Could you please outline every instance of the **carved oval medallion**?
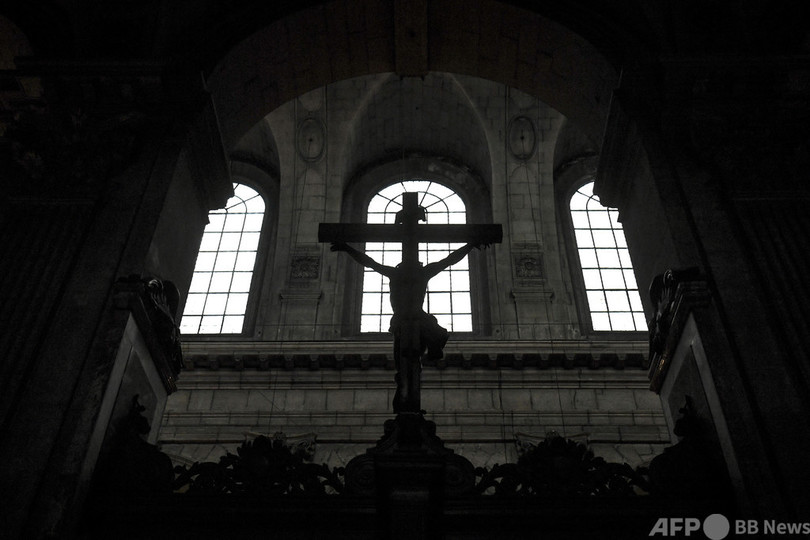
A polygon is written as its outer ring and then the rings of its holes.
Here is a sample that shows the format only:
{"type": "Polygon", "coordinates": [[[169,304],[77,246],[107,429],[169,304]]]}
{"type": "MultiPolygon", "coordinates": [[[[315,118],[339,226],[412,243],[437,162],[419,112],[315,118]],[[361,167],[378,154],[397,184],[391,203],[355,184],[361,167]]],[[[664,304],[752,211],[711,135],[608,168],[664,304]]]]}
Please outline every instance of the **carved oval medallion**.
{"type": "Polygon", "coordinates": [[[299,124],[296,142],[298,152],[302,159],[308,162],[314,162],[320,159],[323,154],[325,147],[325,130],[321,121],[315,118],[308,118],[299,124]]]}
{"type": "Polygon", "coordinates": [[[525,161],[532,157],[534,153],[536,145],[536,131],[533,123],[530,118],[523,116],[518,116],[511,120],[508,130],[508,141],[509,149],[513,156],[520,160],[525,161]]]}

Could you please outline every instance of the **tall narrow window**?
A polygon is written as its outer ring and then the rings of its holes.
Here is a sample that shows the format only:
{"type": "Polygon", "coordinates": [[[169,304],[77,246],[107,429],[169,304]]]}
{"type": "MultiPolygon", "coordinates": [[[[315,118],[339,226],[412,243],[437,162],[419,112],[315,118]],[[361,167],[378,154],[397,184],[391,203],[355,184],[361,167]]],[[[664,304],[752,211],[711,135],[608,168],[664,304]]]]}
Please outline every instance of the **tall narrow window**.
{"type": "MultiPolygon", "coordinates": [[[[401,194],[406,191],[419,193],[419,204],[427,209],[427,222],[431,224],[466,224],[466,208],[460,197],[446,186],[428,180],[408,180],[391,185],[378,192],[369,202],[367,218],[368,223],[394,223],[396,214],[401,208],[401,194]]],[[[436,317],[440,325],[454,332],[472,332],[472,315],[468,256],[461,261],[442,271],[429,282],[423,309],[436,317]]],[[[365,269],[363,283],[363,293],[361,315],[361,332],[386,332],[392,313],[388,279],[369,269],[365,269]]],[[[396,266],[402,260],[401,243],[366,243],[366,253],[377,262],[389,266],[396,266]]],[[[419,245],[420,260],[424,265],[441,260],[464,244],[438,243],[419,245]]]]}
{"type": "Polygon", "coordinates": [[[618,220],[618,210],[604,207],[600,203],[598,197],[593,194],[593,181],[582,186],[571,198],[570,209],[592,322],[593,329],[597,331],[637,331],[646,330],[647,326],[623,230],[618,220]]]}
{"type": "Polygon", "coordinates": [[[225,334],[242,332],[249,292],[259,243],[265,208],[265,201],[256,191],[246,185],[234,184],[234,196],[228,200],[224,209],[209,212],[209,222],[205,229],[199,251],[187,300],[180,327],[182,334],[225,334]]]}

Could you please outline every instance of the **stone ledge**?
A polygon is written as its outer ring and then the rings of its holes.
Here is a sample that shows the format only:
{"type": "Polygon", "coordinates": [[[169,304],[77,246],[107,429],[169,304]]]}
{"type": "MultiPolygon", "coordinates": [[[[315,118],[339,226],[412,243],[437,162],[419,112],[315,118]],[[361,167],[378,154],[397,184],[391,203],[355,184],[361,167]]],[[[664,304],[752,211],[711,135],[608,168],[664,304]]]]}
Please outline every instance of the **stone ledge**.
{"type": "MultiPolygon", "coordinates": [[[[342,341],[255,342],[235,341],[192,341],[183,344],[184,366],[185,370],[240,370],[249,369],[316,370],[373,369],[394,370],[394,363],[390,341],[342,341]]],[[[583,368],[595,370],[607,368],[618,369],[647,369],[649,365],[648,356],[648,343],[643,341],[489,341],[466,340],[450,342],[445,348],[445,358],[425,363],[425,367],[441,370],[449,367],[527,370],[557,367],[566,369],[583,368]]]]}

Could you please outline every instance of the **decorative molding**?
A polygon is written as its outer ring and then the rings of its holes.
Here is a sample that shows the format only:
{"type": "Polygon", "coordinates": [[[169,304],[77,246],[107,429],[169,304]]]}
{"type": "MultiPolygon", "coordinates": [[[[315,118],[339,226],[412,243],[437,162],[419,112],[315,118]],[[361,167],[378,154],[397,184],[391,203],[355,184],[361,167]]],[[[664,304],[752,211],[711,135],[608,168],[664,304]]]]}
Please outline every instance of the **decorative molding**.
{"type": "Polygon", "coordinates": [[[529,303],[550,302],[554,296],[554,291],[546,289],[540,285],[533,287],[515,287],[510,291],[510,295],[516,303],[529,303]]]}
{"type": "MultiPolygon", "coordinates": [[[[186,369],[208,369],[212,370],[273,369],[393,369],[394,361],[389,340],[293,341],[272,342],[216,341],[184,342],[183,347],[186,369]]],[[[474,340],[456,341],[450,340],[444,350],[445,356],[439,361],[425,361],[424,366],[442,369],[448,367],[502,369],[545,369],[553,367],[599,369],[647,368],[648,343],[637,341],[583,341],[577,340],[533,341],[482,341],[474,340]]],[[[317,301],[321,295],[321,291],[284,291],[281,298],[286,302],[317,301]]]]}
{"type": "MultiPolygon", "coordinates": [[[[241,443],[247,435],[253,438],[262,434],[254,430],[259,426],[285,426],[305,424],[315,426],[357,426],[351,437],[354,443],[376,442],[366,439],[368,427],[383,424],[390,416],[389,412],[369,412],[365,410],[337,410],[322,412],[285,411],[276,409],[272,411],[242,412],[193,411],[189,412],[167,412],[164,416],[159,440],[161,444],[211,444],[212,433],[216,433],[216,444],[241,443]],[[199,426],[205,426],[210,431],[199,433],[199,426]]],[[[663,414],[648,411],[616,412],[567,409],[547,412],[527,411],[510,411],[509,416],[514,425],[546,426],[546,428],[569,429],[574,426],[585,431],[567,437],[583,442],[603,444],[639,443],[650,444],[670,444],[671,437],[663,414]],[[632,437],[622,431],[633,425],[632,437]]],[[[503,442],[505,437],[502,424],[491,424],[486,421],[494,414],[492,410],[431,412],[430,417],[448,439],[460,438],[462,442],[503,442]],[[477,425],[474,435],[464,432],[467,426],[477,425]]],[[[310,453],[316,451],[314,433],[288,437],[288,445],[310,453]]],[[[513,439],[519,456],[547,437],[516,433],[513,439]]],[[[357,391],[380,390],[392,390],[389,377],[385,383],[370,384],[357,391]]],[[[441,383],[423,385],[423,389],[445,390],[441,383]]],[[[318,439],[323,445],[334,444],[335,440],[329,436],[318,439]]],[[[319,390],[347,389],[337,385],[323,385],[319,390]]],[[[552,393],[560,389],[555,385],[546,385],[541,389],[552,393]]],[[[632,385],[632,390],[646,390],[641,381],[632,385]]],[[[278,389],[284,391],[298,391],[289,383],[278,389]]],[[[299,385],[309,390],[316,385],[299,385]]],[[[601,387],[594,383],[593,388],[604,388],[604,382],[601,387]]],[[[588,388],[584,384],[576,389],[588,388]]],[[[453,385],[454,390],[463,385],[453,385]]],[[[616,389],[622,385],[610,385],[616,389]]],[[[202,389],[196,385],[192,390],[202,389]]],[[[212,389],[210,384],[204,388],[212,389]]]]}
{"type": "Polygon", "coordinates": [[[315,302],[319,301],[322,296],[322,291],[316,290],[285,289],[281,291],[279,295],[282,301],[287,303],[291,302],[304,301],[315,302]]]}

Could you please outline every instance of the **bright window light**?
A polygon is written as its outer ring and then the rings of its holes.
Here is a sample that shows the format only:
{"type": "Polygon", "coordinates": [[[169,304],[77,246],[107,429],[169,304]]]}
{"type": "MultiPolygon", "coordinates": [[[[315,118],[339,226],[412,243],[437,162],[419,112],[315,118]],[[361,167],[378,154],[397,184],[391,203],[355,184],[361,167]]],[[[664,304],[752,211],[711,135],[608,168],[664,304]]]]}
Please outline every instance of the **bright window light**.
{"type": "Polygon", "coordinates": [[[264,200],[254,189],[241,184],[234,184],[234,196],[228,200],[224,209],[209,212],[209,222],[204,231],[189,292],[180,326],[181,334],[229,334],[242,332],[248,298],[265,209],[264,200]]]}
{"type": "MultiPolygon", "coordinates": [[[[419,205],[427,209],[427,224],[466,224],[466,208],[460,197],[451,189],[435,182],[424,180],[407,180],[390,185],[378,192],[368,204],[367,223],[394,223],[396,214],[401,208],[401,196],[403,192],[419,192],[419,205]]],[[[453,332],[472,332],[472,315],[468,256],[461,261],[442,271],[429,282],[423,309],[436,317],[440,325],[453,332]]],[[[361,314],[361,332],[387,332],[392,313],[388,279],[368,268],[364,272],[361,314]]],[[[395,266],[401,262],[401,243],[376,243],[368,242],[365,247],[367,255],[383,265],[395,266]]],[[[420,262],[427,264],[441,260],[465,244],[447,243],[419,244],[420,262]]]]}
{"type": "Polygon", "coordinates": [[[570,209],[587,298],[592,320],[593,329],[597,331],[646,331],[647,326],[622,227],[618,220],[618,210],[602,206],[593,192],[593,181],[582,186],[571,198],[570,209]]]}

